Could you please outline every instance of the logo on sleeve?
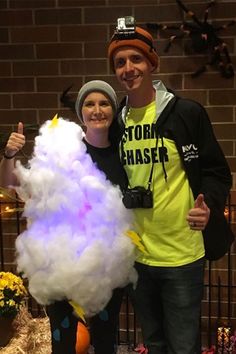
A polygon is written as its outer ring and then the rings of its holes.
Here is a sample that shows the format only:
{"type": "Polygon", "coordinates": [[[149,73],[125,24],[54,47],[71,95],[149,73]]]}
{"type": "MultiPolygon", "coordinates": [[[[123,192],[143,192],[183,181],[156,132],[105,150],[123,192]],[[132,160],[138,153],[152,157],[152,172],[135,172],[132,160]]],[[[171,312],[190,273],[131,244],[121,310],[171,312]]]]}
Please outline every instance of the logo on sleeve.
{"type": "Polygon", "coordinates": [[[194,159],[195,159],[199,158],[198,149],[194,144],[188,144],[190,145],[186,145],[182,146],[182,150],[184,159],[184,161],[189,162],[194,159]]]}

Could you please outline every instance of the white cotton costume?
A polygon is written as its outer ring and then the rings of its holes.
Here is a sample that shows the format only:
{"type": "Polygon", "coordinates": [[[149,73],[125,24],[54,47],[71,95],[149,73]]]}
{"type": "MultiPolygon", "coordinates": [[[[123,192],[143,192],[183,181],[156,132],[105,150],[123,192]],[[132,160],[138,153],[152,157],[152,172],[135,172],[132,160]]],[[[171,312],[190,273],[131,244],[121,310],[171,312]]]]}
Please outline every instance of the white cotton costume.
{"type": "Polygon", "coordinates": [[[86,147],[82,140],[83,132],[79,126],[62,118],[56,118],[43,124],[35,141],[34,153],[27,169],[17,160],[15,171],[20,184],[16,189],[19,195],[25,203],[24,215],[27,219],[27,229],[19,235],[16,241],[18,271],[23,272],[29,281],[29,290],[33,297],[41,304],[49,304],[57,300],[67,299],[73,301],[81,306],[87,316],[92,315],[102,310],[109,300],[114,288],[125,286],[129,282],[135,283],[137,276],[133,266],[135,258],[135,246],[130,238],[126,235],[126,231],[132,228],[132,214],[123,206],[121,193],[118,187],[112,185],[95,165],[86,151],[86,147]]]}

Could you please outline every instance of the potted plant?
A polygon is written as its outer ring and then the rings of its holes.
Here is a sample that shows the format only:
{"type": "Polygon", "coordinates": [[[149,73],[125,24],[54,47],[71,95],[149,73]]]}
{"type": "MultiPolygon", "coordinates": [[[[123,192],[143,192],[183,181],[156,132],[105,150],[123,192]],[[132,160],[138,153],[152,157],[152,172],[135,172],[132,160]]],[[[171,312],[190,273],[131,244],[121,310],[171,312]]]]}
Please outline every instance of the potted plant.
{"type": "Polygon", "coordinates": [[[12,336],[14,332],[13,323],[14,318],[15,318],[19,311],[27,294],[27,292],[22,280],[20,277],[10,272],[0,272],[0,347],[6,346],[12,336]]]}

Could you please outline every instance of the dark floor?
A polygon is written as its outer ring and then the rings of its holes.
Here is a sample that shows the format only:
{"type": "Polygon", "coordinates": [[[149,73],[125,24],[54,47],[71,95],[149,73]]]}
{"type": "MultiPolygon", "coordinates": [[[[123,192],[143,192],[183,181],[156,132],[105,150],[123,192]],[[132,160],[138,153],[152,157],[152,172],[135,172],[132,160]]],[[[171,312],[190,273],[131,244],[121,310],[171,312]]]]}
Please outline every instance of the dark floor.
{"type": "MultiPolygon", "coordinates": [[[[117,354],[134,354],[134,353],[138,354],[139,352],[133,350],[126,345],[120,345],[118,348],[117,354]]],[[[93,354],[94,352],[92,346],[89,351],[89,354],[93,354]]]]}
{"type": "Polygon", "coordinates": [[[125,345],[121,345],[123,346],[119,346],[118,351],[118,353],[116,354],[125,354],[136,353],[136,354],[138,353],[133,350],[129,348],[125,345]]]}

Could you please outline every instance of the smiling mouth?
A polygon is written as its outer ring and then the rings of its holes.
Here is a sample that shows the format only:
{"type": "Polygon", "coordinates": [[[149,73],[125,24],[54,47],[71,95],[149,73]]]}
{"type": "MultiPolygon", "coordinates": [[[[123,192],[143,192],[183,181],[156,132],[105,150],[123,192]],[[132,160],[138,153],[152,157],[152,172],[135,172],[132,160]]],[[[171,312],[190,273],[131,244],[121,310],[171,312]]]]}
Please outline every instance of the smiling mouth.
{"type": "Polygon", "coordinates": [[[104,121],[106,121],[106,118],[91,118],[91,121],[99,122],[104,121]]]}
{"type": "Polygon", "coordinates": [[[124,81],[129,82],[131,82],[135,80],[141,76],[139,75],[137,75],[132,77],[126,78],[128,77],[124,78],[124,81]]]}

